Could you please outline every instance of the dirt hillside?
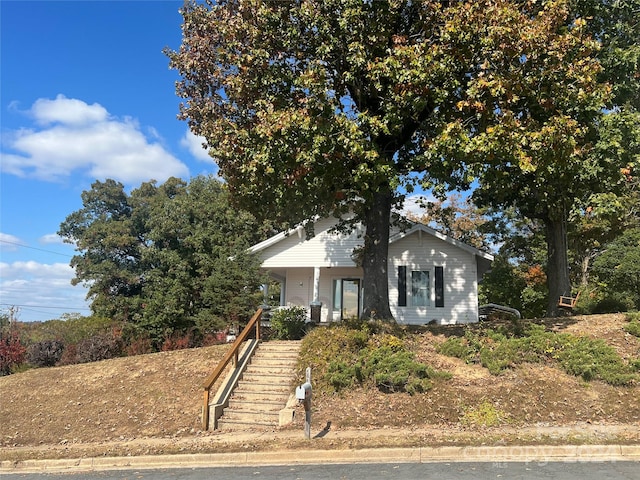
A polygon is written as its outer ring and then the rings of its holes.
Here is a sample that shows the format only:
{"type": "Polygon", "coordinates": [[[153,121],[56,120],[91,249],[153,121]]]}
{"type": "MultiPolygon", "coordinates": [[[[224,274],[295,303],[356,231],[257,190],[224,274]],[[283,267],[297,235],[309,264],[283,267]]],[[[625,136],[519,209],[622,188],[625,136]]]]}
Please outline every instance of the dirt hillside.
{"type": "MultiPolygon", "coordinates": [[[[341,446],[405,444],[416,441],[444,444],[471,442],[547,441],[555,435],[564,441],[640,443],[640,385],[614,387],[597,381],[589,382],[566,374],[550,365],[524,364],[495,377],[482,367],[436,353],[436,345],[446,338],[440,331],[428,331],[416,337],[419,360],[454,374],[451,380],[437,383],[432,390],[423,395],[386,394],[373,390],[357,389],[345,395],[314,396],[312,430],[326,432],[357,432],[344,441],[326,434],[327,445],[341,446]],[[489,428],[467,421],[478,406],[488,406],[497,424],[489,428]],[[582,438],[580,432],[596,432],[582,438]],[[379,432],[366,436],[365,431],[379,432]]],[[[206,450],[202,439],[215,439],[219,448],[222,433],[200,431],[201,383],[229,346],[216,346],[115,359],[95,363],[33,370],[0,378],[0,460],[23,458],[27,455],[43,458],[70,455],[132,454],[206,450]]],[[[604,339],[626,359],[640,358],[640,339],[624,332],[624,315],[600,315],[559,320],[549,328],[604,339]]],[[[233,434],[225,434],[225,448],[260,448],[256,445],[233,445],[233,434]]],[[[280,433],[300,429],[302,413],[293,425],[276,431],[280,433]]]]}

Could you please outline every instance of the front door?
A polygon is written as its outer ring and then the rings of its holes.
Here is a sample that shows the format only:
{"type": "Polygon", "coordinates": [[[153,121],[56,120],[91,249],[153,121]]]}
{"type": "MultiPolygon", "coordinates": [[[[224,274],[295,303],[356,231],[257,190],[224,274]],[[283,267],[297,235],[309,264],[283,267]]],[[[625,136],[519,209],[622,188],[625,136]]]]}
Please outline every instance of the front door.
{"type": "Polygon", "coordinates": [[[342,279],[341,284],[341,319],[350,318],[359,318],[360,293],[360,279],[342,279]]]}

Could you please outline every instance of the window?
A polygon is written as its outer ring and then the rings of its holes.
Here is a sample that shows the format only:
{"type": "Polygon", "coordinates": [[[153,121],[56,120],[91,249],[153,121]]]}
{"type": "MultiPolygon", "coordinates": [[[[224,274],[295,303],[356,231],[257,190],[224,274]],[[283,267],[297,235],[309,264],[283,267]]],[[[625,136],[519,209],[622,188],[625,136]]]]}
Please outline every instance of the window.
{"type": "Polygon", "coordinates": [[[412,306],[430,306],[430,278],[429,271],[412,271],[411,280],[412,306]]]}

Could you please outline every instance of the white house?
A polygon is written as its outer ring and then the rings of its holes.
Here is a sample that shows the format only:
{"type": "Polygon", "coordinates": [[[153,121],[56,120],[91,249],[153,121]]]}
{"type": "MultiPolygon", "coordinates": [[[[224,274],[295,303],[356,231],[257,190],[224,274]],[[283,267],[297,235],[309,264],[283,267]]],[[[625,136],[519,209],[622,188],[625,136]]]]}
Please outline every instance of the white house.
{"type": "MultiPolygon", "coordinates": [[[[416,224],[404,232],[399,230],[391,232],[388,259],[388,280],[390,308],[397,322],[403,324],[446,324],[478,322],[478,283],[490,266],[493,256],[444,235],[424,225],[416,224]]],[[[356,265],[352,257],[354,248],[363,244],[363,240],[356,231],[348,235],[329,231],[336,219],[321,219],[314,224],[315,235],[308,239],[303,226],[279,234],[251,247],[251,251],[258,253],[262,260],[262,268],[269,272],[270,276],[281,283],[281,305],[308,306],[321,303],[320,322],[339,321],[344,318],[359,316],[362,309],[362,268],[356,265]]]]}

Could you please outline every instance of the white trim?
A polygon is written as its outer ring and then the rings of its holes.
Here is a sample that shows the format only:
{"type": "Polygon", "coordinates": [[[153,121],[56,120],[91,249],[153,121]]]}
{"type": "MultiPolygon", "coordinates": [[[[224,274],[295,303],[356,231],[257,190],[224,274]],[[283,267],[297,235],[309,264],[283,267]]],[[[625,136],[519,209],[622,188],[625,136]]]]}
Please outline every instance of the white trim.
{"type": "MultiPolygon", "coordinates": [[[[394,243],[417,231],[422,241],[422,232],[427,233],[439,239],[473,254],[490,261],[494,261],[494,256],[453,238],[422,224],[417,223],[407,230],[398,232],[391,235],[389,241],[390,244],[394,243]]],[[[305,228],[302,223],[296,227],[287,231],[279,233],[249,248],[249,252],[259,252],[283,240],[296,232],[299,238],[302,238],[302,233],[305,228]]]]}
{"type": "Polygon", "coordinates": [[[478,249],[453,238],[443,234],[423,224],[414,224],[410,229],[398,232],[390,236],[389,244],[392,244],[412,234],[417,231],[421,239],[422,232],[427,233],[439,239],[457,247],[467,252],[485,259],[491,261],[494,259],[493,255],[478,249]]]}

